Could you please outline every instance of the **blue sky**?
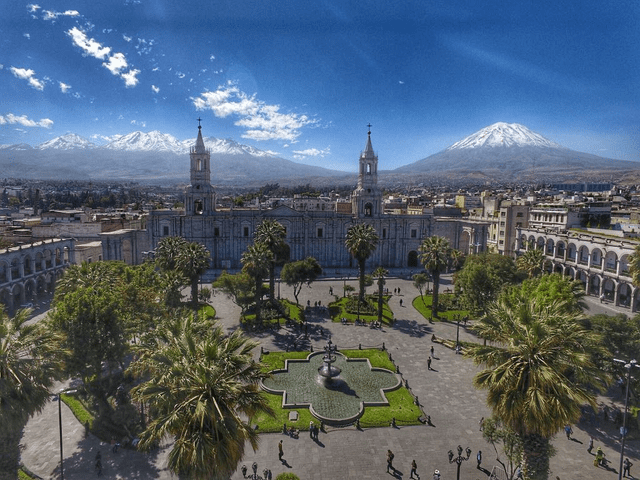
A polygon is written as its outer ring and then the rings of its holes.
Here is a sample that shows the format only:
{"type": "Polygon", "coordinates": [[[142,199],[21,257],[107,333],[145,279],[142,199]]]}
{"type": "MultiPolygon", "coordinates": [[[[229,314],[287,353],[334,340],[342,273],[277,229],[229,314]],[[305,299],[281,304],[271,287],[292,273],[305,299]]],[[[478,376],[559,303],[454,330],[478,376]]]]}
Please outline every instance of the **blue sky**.
{"type": "Polygon", "coordinates": [[[299,162],[353,171],[366,141],[367,123],[372,123],[372,143],[379,156],[379,169],[390,169],[422,159],[495,122],[519,123],[566,147],[611,158],[640,161],[640,1],[618,0],[614,2],[561,0],[551,1],[389,1],[309,0],[247,1],[136,0],[11,2],[5,2],[0,22],[0,144],[27,143],[34,145],[66,133],[75,133],[99,143],[111,136],[156,129],[182,139],[194,137],[201,116],[204,135],[235,140],[299,162]]]}

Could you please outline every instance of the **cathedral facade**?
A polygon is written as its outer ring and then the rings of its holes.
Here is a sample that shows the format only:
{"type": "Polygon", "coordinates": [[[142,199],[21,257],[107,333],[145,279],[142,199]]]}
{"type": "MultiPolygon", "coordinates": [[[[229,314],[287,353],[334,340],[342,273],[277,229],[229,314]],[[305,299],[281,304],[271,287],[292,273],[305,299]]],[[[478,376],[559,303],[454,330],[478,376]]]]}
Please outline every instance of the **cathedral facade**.
{"type": "Polygon", "coordinates": [[[242,268],[241,255],[252,242],[257,226],[265,219],[275,219],[286,228],[286,241],[290,248],[290,261],[300,260],[310,256],[315,257],[327,273],[343,268],[357,267],[345,246],[345,240],[348,229],[359,222],[373,225],[380,239],[377,248],[367,263],[368,268],[419,268],[418,249],[423,239],[435,235],[447,238],[452,246],[466,253],[475,253],[484,250],[488,231],[488,224],[458,218],[433,216],[429,211],[419,215],[383,214],[382,192],[378,184],[378,158],[373,149],[369,130],[366,145],[359,158],[358,183],[351,197],[350,208],[335,208],[330,211],[300,211],[284,206],[272,209],[216,208],[215,193],[210,181],[211,169],[211,153],[205,146],[199,125],[196,145],[190,149],[190,184],[186,191],[184,211],[158,210],[151,212],[147,226],[151,248],[155,249],[160,241],[166,236],[181,236],[189,241],[203,244],[211,254],[209,277],[222,270],[236,271],[242,268]]]}

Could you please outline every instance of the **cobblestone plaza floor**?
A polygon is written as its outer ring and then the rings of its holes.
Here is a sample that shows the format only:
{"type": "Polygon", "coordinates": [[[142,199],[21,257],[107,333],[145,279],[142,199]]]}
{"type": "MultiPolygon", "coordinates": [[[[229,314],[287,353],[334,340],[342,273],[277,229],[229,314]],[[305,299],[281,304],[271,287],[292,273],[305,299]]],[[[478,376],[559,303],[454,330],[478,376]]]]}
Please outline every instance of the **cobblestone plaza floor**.
{"type": "MultiPolygon", "coordinates": [[[[457,325],[448,323],[428,323],[410,304],[417,293],[410,281],[391,277],[386,284],[390,291],[399,287],[401,294],[393,296],[390,303],[397,320],[394,326],[377,329],[331,322],[315,315],[309,322],[330,332],[332,340],[339,348],[385,345],[402,375],[429,415],[433,425],[358,430],[354,427],[329,428],[315,442],[304,432],[297,440],[281,434],[261,434],[259,449],[254,453],[249,446],[243,463],[250,469],[252,463],[257,462],[259,473],[268,467],[275,475],[285,471],[296,473],[302,480],[358,478],[362,479],[409,478],[411,460],[417,460],[419,477],[430,480],[434,469],[440,469],[442,480],[455,479],[457,465],[449,464],[447,452],[461,445],[472,449],[471,460],[462,463],[460,479],[486,479],[496,463],[494,450],[482,438],[478,423],[481,417],[490,416],[485,401],[485,392],[476,390],[471,383],[477,367],[469,360],[436,343],[432,372],[426,369],[432,335],[455,339],[457,325]],[[386,453],[390,448],[395,454],[393,475],[386,473],[386,453]],[[477,468],[475,459],[478,449],[484,453],[481,468],[477,468]],[[283,440],[284,462],[278,461],[278,443],[283,440]]],[[[63,403],[62,408],[65,480],[94,478],[93,461],[98,450],[103,458],[103,479],[174,479],[166,469],[167,447],[148,455],[124,449],[116,453],[93,436],[85,438],[83,429],[63,403]]],[[[620,446],[617,426],[600,418],[573,425],[573,440],[568,440],[562,432],[552,441],[557,453],[551,460],[551,479],[617,479],[620,446]],[[593,466],[593,456],[586,451],[589,435],[593,435],[596,447],[601,446],[611,462],[608,470],[593,466]]],[[[52,401],[27,424],[22,440],[22,460],[27,467],[43,478],[59,478],[58,402],[52,401]]],[[[339,278],[319,281],[301,291],[301,304],[320,302],[326,306],[330,301],[329,288],[341,293],[344,281],[355,286],[354,271],[349,281],[339,278]]],[[[223,325],[229,330],[238,328],[239,309],[219,293],[211,300],[223,325]]],[[[251,334],[266,350],[282,350],[298,333],[282,328],[279,332],[251,334]]],[[[629,439],[625,451],[633,463],[632,474],[640,465],[640,440],[629,439]]],[[[609,396],[600,397],[601,406],[622,407],[622,396],[617,388],[609,396]]],[[[310,337],[314,350],[320,350],[326,343],[328,334],[320,335],[318,328],[311,328],[310,337]]],[[[587,299],[591,313],[618,313],[612,306],[600,305],[598,299],[587,299]]],[[[293,299],[291,291],[282,284],[281,296],[293,299]]],[[[473,336],[461,327],[460,339],[472,340],[473,336]]],[[[441,290],[450,288],[450,278],[445,277],[441,290]]],[[[243,477],[239,469],[231,479],[238,480],[243,477]]]]}

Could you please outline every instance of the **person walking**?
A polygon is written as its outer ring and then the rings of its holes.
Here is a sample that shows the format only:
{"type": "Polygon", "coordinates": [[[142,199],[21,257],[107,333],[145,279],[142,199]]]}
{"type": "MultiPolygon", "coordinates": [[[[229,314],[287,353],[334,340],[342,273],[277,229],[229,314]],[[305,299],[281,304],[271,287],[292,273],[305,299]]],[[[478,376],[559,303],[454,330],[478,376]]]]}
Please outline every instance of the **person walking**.
{"type": "Polygon", "coordinates": [[[481,467],[482,457],[482,453],[479,449],[477,456],[477,469],[480,469],[481,467]]]}
{"type": "Polygon", "coordinates": [[[427,361],[428,369],[428,370],[432,370],[431,366],[432,360],[431,356],[429,356],[427,361]]]}
{"type": "Polygon", "coordinates": [[[411,464],[410,477],[408,478],[413,479],[415,474],[416,478],[419,480],[420,477],[419,476],[417,473],[417,464],[415,460],[416,459],[413,459],[411,464]]]}
{"type": "Polygon", "coordinates": [[[436,469],[434,472],[433,476],[433,480],[440,480],[440,474],[439,470],[436,469]]]}
{"type": "Polygon", "coordinates": [[[604,461],[605,455],[601,448],[602,447],[598,447],[596,451],[596,453],[594,461],[594,466],[598,467],[604,461]]]}
{"type": "Polygon", "coordinates": [[[630,473],[630,469],[633,464],[630,462],[629,458],[626,458],[623,463],[623,477],[632,477],[630,473]]]}
{"type": "Polygon", "coordinates": [[[587,452],[590,454],[591,454],[594,444],[594,440],[592,436],[591,435],[588,444],[587,452]]]}
{"type": "Polygon", "coordinates": [[[479,430],[482,432],[484,429],[485,418],[483,415],[479,421],[479,430]]]}
{"type": "Polygon", "coordinates": [[[565,425],[564,429],[568,440],[571,440],[571,436],[573,432],[571,427],[568,423],[567,425],[565,425]]]}
{"type": "Polygon", "coordinates": [[[389,449],[387,453],[387,473],[390,473],[390,470],[395,470],[393,466],[393,462],[394,456],[393,452],[389,449]]]}
{"type": "Polygon", "coordinates": [[[282,461],[283,457],[283,442],[281,439],[278,445],[279,455],[279,460],[282,461]]]}

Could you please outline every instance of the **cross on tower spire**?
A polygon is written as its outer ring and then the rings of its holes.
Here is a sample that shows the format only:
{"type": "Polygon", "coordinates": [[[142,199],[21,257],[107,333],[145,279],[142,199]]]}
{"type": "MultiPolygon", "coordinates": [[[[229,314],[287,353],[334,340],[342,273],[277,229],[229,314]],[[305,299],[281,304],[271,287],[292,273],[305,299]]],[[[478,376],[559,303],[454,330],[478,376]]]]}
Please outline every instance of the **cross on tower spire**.
{"type": "Polygon", "coordinates": [[[201,123],[200,125],[201,119],[200,117],[197,119],[199,124],[198,126],[199,130],[201,127],[201,123]]]}
{"type": "Polygon", "coordinates": [[[370,123],[366,126],[368,126],[368,133],[370,136],[371,132],[371,127],[372,125],[370,123]]]}

